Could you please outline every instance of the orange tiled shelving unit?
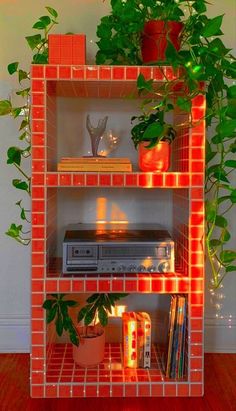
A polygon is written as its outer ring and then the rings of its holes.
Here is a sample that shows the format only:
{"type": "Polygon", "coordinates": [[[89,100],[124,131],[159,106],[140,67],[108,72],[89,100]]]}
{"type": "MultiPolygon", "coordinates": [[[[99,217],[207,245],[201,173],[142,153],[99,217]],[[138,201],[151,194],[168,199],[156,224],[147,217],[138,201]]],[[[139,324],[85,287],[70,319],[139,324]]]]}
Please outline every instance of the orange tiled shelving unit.
{"type": "MultiPolygon", "coordinates": [[[[32,66],[32,235],[32,343],[31,366],[31,396],[36,397],[69,397],[162,396],[203,396],[203,328],[204,274],[203,238],[204,234],[204,170],[205,124],[202,120],[205,110],[205,100],[203,95],[193,99],[192,110],[192,117],[196,124],[192,129],[182,128],[173,144],[173,171],[165,173],[60,173],[56,171],[56,105],[58,96],[79,97],[122,98],[136,90],[136,79],[140,72],[156,81],[166,81],[158,67],[87,66],[58,65],[32,66]],[[61,278],[61,259],[53,259],[53,247],[56,237],[57,189],[61,187],[90,188],[95,186],[115,188],[171,188],[173,192],[173,235],[176,246],[176,272],[156,274],[126,274],[100,275],[88,274],[75,278],[61,278]],[[186,377],[182,380],[167,379],[161,369],[157,349],[153,347],[152,358],[152,366],[150,370],[139,370],[122,369],[122,352],[119,344],[107,344],[104,362],[94,369],[81,369],[73,364],[70,344],[52,344],[50,330],[46,328],[45,313],[41,306],[48,293],[70,293],[113,292],[144,293],[185,293],[188,297],[188,307],[187,354],[188,369],[186,377]]],[[[170,79],[176,75],[170,67],[163,67],[165,76],[170,79]]],[[[184,113],[177,112],[173,118],[177,122],[184,113]]],[[[177,89],[181,93],[181,83],[177,89]]]]}

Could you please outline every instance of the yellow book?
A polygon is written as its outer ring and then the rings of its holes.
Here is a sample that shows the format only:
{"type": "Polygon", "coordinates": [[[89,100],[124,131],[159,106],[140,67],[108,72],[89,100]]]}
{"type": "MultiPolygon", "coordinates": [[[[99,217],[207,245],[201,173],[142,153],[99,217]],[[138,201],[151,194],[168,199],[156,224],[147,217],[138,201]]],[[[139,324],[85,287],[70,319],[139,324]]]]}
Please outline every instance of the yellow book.
{"type": "Polygon", "coordinates": [[[70,163],[89,164],[94,163],[111,164],[109,163],[116,164],[120,164],[120,163],[124,164],[129,164],[131,163],[129,158],[118,158],[98,157],[74,157],[76,158],[70,157],[62,157],[60,163],[70,163]]]}
{"type": "Polygon", "coordinates": [[[78,172],[132,172],[132,165],[127,163],[116,163],[112,164],[92,163],[80,163],[58,163],[57,168],[58,171],[71,172],[69,171],[78,172]]]}

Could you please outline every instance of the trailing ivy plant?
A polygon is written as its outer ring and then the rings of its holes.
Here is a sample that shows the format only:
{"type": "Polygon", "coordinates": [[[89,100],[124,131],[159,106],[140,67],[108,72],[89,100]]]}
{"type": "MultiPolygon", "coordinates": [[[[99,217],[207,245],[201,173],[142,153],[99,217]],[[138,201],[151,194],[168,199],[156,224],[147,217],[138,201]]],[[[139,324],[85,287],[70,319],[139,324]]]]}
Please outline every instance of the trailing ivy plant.
{"type": "MultiPolygon", "coordinates": [[[[15,107],[11,99],[0,100],[0,116],[10,115],[15,119],[21,117],[19,128],[19,134],[18,139],[21,144],[9,148],[7,152],[7,164],[13,165],[19,171],[19,178],[12,179],[12,183],[15,188],[23,191],[30,195],[31,193],[31,176],[25,170],[25,159],[29,159],[31,155],[31,141],[30,118],[30,73],[21,68],[19,62],[13,62],[7,66],[9,75],[17,75],[19,87],[15,92],[16,95],[22,97],[22,105],[15,107]]],[[[56,10],[50,7],[46,7],[48,15],[41,16],[34,24],[32,28],[43,33],[26,37],[26,41],[33,53],[32,60],[32,64],[43,64],[48,62],[48,34],[57,22],[58,14],[56,10]]],[[[23,225],[26,222],[30,222],[28,217],[30,210],[25,209],[22,198],[16,204],[19,208],[20,216],[23,224],[21,224],[12,223],[8,229],[6,234],[22,244],[28,245],[31,240],[29,233],[23,230],[23,225]]]]}
{"type": "MultiPolygon", "coordinates": [[[[132,65],[141,64],[140,40],[145,22],[152,19],[183,21],[184,27],[181,38],[181,45],[179,53],[169,41],[166,53],[166,60],[155,64],[162,66],[166,64],[171,65],[175,68],[183,68],[181,78],[187,86],[186,95],[176,100],[179,107],[190,113],[192,98],[201,93],[206,95],[206,113],[205,118],[208,135],[206,146],[206,177],[205,181],[206,207],[206,252],[209,259],[212,271],[212,288],[218,288],[228,272],[236,272],[236,250],[230,249],[227,245],[231,237],[227,214],[236,204],[235,170],[236,166],[235,154],[236,150],[236,86],[233,82],[236,78],[236,60],[229,49],[225,46],[221,38],[223,34],[221,28],[224,15],[220,15],[213,18],[207,18],[207,8],[209,3],[205,0],[196,0],[192,1],[184,0],[162,0],[158,1],[140,0],[111,0],[111,14],[102,18],[97,30],[99,50],[96,57],[97,64],[123,64],[132,65]],[[205,83],[205,89],[198,88],[201,81],[205,83]]],[[[152,84],[146,82],[139,76],[138,83],[139,92],[141,90],[140,83],[144,83],[143,90],[152,91],[152,84]]],[[[168,96],[170,82],[166,77],[166,90],[162,91],[165,100],[168,96]]]]}
{"type": "MultiPolygon", "coordinates": [[[[54,321],[58,337],[62,335],[64,331],[68,334],[72,344],[78,346],[81,338],[75,325],[70,315],[69,310],[77,307],[78,305],[77,301],[72,300],[68,300],[66,294],[52,294],[43,302],[43,307],[46,311],[46,322],[48,324],[54,321]]],[[[108,323],[108,313],[112,313],[112,309],[117,301],[127,296],[129,294],[121,293],[110,293],[108,294],[92,294],[86,301],[86,305],[81,308],[78,313],[77,318],[78,323],[82,321],[88,330],[88,326],[95,326],[97,319],[104,328],[108,323]]]]}

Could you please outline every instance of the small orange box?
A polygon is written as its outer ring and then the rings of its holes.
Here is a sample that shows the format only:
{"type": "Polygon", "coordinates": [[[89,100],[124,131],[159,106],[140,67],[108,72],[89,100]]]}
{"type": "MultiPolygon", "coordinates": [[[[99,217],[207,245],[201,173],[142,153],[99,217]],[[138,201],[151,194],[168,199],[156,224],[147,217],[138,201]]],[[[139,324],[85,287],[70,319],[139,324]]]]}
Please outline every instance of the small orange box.
{"type": "Polygon", "coordinates": [[[85,34],[61,35],[63,34],[50,34],[49,37],[49,64],[59,64],[68,65],[72,64],[77,65],[82,65],[86,64],[86,38],[85,34]]]}

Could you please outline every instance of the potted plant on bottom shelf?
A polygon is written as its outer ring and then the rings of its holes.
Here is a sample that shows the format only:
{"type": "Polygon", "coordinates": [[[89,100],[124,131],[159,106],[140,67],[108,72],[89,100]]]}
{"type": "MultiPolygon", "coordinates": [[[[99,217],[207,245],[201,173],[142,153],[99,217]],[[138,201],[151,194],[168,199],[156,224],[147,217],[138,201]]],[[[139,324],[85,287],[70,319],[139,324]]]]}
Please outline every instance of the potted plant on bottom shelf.
{"type": "Polygon", "coordinates": [[[75,313],[70,312],[70,310],[78,306],[78,302],[74,300],[65,299],[66,295],[64,294],[52,294],[44,301],[43,306],[47,313],[46,319],[48,324],[54,321],[57,335],[61,337],[64,331],[67,333],[73,346],[73,358],[76,363],[83,367],[94,367],[100,363],[104,358],[105,336],[105,332],[104,328],[108,323],[108,315],[112,313],[112,309],[115,305],[115,302],[128,295],[128,294],[111,293],[109,294],[94,294],[88,297],[86,301],[86,305],[81,308],[77,314],[76,325],[74,319],[75,313]]]}

